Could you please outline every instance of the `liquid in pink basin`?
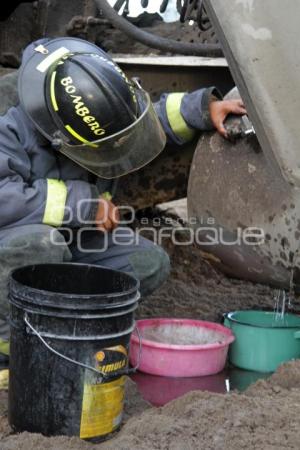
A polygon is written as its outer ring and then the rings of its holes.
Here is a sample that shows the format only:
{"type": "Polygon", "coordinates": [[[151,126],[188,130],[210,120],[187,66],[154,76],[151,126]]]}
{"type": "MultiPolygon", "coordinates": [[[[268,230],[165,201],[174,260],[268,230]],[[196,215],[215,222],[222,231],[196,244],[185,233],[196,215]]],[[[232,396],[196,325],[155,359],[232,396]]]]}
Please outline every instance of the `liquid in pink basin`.
{"type": "MultiPolygon", "coordinates": [[[[211,375],[221,372],[225,366],[229,345],[235,340],[231,330],[219,324],[203,321],[184,319],[146,319],[137,321],[137,326],[142,339],[142,350],[139,370],[143,372],[155,375],[173,377],[191,377],[211,375]]],[[[130,361],[133,366],[137,365],[139,352],[139,338],[136,332],[132,334],[130,345],[130,361]]]]}

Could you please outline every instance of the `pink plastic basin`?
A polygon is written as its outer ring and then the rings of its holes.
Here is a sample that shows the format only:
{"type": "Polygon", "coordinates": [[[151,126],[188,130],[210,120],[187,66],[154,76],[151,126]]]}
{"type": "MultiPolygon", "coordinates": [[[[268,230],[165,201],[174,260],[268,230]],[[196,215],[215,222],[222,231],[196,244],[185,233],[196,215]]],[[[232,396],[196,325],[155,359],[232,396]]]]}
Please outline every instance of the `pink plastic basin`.
{"type": "MultiPolygon", "coordinates": [[[[230,329],[215,323],[203,321],[184,319],[146,319],[137,321],[137,326],[142,339],[142,350],[139,370],[143,372],[155,375],[171,377],[191,377],[211,375],[221,372],[224,368],[226,361],[229,346],[234,340],[234,336],[230,329]],[[202,333],[210,335],[210,339],[214,340],[213,335],[218,337],[213,343],[197,344],[186,344],[177,345],[173,342],[177,337],[181,341],[185,334],[188,336],[187,343],[193,339],[198,340],[202,333]],[[164,342],[157,342],[161,338],[164,342]],[[169,339],[173,343],[166,343],[169,339]],[[164,337],[164,331],[168,332],[164,337]]],[[[130,361],[133,366],[137,365],[139,352],[139,338],[136,332],[131,335],[130,350],[130,361]]]]}

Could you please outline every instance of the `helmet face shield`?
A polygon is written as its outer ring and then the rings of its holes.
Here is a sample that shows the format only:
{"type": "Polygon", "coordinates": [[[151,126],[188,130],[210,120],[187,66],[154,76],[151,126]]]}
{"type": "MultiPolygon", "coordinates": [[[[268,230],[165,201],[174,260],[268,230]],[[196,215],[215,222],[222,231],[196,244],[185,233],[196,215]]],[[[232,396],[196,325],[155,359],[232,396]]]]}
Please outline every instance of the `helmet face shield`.
{"type": "Polygon", "coordinates": [[[89,171],[102,178],[110,179],[122,176],[139,169],[149,163],[159,155],[165,147],[166,141],[166,137],[148,94],[140,88],[136,88],[136,96],[141,112],[140,117],[128,128],[106,138],[80,145],[69,144],[62,136],[61,146],[57,149],[66,156],[89,171]]]}
{"type": "Polygon", "coordinates": [[[108,55],[95,45],[76,38],[57,38],[35,48],[30,58],[22,63],[19,76],[19,95],[21,106],[38,131],[48,139],[54,148],[82,167],[102,178],[111,179],[130,173],[146,165],[159,155],[166,143],[166,137],[148,94],[133,80],[128,80],[126,76],[108,55]]]}

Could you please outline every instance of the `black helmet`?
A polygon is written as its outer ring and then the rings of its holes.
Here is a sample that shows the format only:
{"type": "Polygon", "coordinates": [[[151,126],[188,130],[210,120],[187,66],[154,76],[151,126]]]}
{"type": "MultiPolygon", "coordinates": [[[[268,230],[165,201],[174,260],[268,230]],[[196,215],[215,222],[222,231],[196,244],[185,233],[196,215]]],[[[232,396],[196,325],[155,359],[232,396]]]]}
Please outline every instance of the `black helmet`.
{"type": "Polygon", "coordinates": [[[37,46],[29,59],[22,64],[19,77],[19,93],[21,105],[37,128],[53,145],[57,149],[74,161],[99,176],[105,178],[115,178],[138,169],[153,160],[164,148],[166,138],[148,95],[136,82],[128,80],[122,71],[105,52],[91,43],[75,38],[57,38],[37,46]]]}

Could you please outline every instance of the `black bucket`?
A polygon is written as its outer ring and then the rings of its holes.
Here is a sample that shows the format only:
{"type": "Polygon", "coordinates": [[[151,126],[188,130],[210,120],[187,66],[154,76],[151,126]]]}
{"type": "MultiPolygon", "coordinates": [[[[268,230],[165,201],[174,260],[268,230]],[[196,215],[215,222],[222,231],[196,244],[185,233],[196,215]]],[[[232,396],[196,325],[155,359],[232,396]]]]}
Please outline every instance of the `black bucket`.
{"type": "Polygon", "coordinates": [[[97,266],[77,264],[43,264],[19,268],[12,273],[10,281],[11,325],[10,358],[9,407],[9,421],[13,430],[41,433],[47,436],[63,435],[78,436],[84,439],[99,440],[118,429],[121,425],[124,402],[124,387],[125,377],[132,369],[128,369],[128,355],[130,336],[135,326],[134,312],[137,307],[139,298],[139,281],[127,274],[97,266]]]}

